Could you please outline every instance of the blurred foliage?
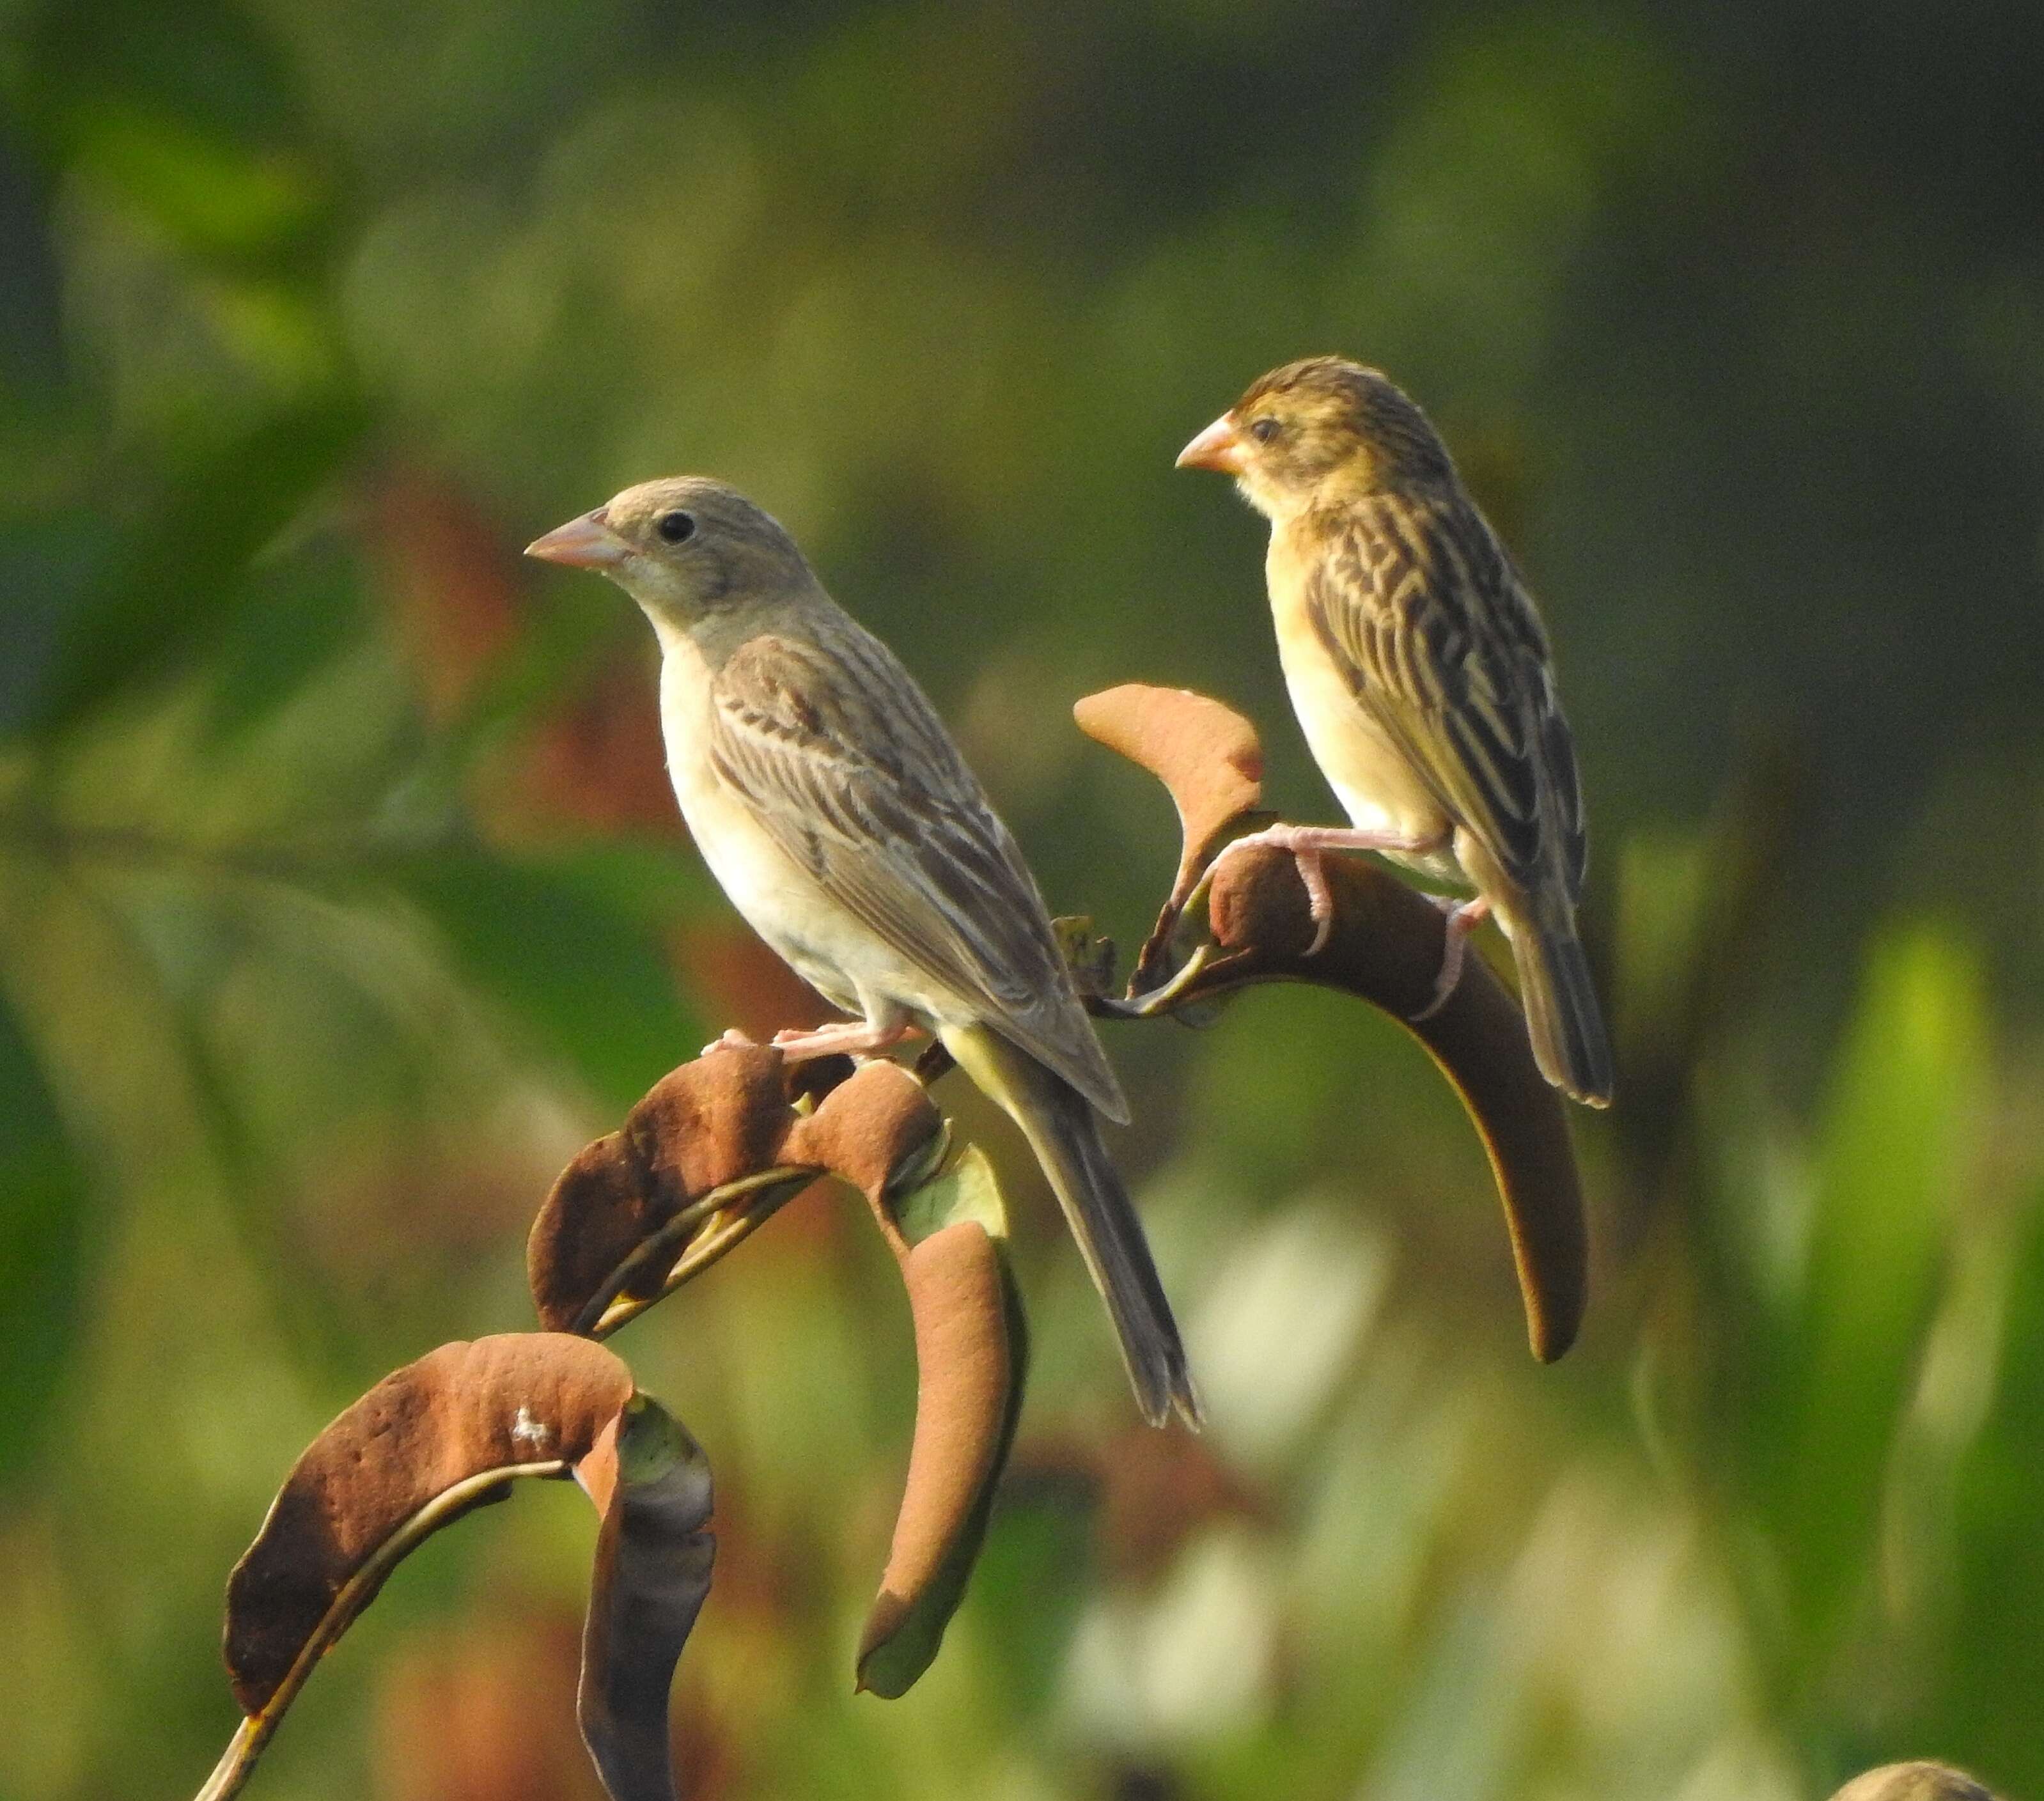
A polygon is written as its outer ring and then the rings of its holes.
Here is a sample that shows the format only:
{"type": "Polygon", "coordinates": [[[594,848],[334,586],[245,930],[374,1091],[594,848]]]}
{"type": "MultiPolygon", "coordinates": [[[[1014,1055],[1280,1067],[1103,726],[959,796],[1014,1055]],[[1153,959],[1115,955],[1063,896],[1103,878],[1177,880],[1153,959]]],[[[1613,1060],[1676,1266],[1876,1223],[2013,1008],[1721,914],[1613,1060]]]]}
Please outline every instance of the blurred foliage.
{"type": "MultiPolygon", "coordinates": [[[[1324,815],[1270,655],[1256,522],[1170,455],[1262,368],[1321,348],[1384,363],[1432,409],[1534,577],[1554,630],[1597,824],[1592,913],[1623,1053],[1619,1107],[1577,1126],[1601,1239],[1589,1335],[1554,1371],[1529,1365],[1480,1153],[1423,1057],[1362,1011],[1314,994],[1250,997],[1207,1034],[1128,1028],[1115,1039],[1142,1123],[1124,1142],[1215,1414],[1200,1442],[1134,1428],[1110,1345],[1044,1197],[1014,1171],[1035,1377],[978,1579],[930,1675],[899,1703],[851,1697],[848,1671],[907,1442],[913,1375],[884,1250],[816,1200],[619,1346],[702,1436],[720,1472],[719,1577],[677,1695],[691,1794],[1797,1797],[1885,1758],[1950,1757],[2013,1795],[2044,1795],[2044,1430],[2040,678],[2044,678],[2044,26],[2024,7],[1681,9],[1658,1],[1051,9],[909,5],[0,0],[0,1235],[11,1280],[0,1300],[0,1681],[33,1699],[0,1748],[0,1795],[188,1792],[232,1724],[214,1648],[221,1582],[298,1446],[367,1381],[448,1336],[522,1326],[521,1234],[559,1162],[721,1025],[790,1023],[806,1004],[699,873],[665,796],[644,629],[597,584],[522,570],[516,547],[632,479],[709,468],[755,493],[929,685],[1031,851],[1055,904],[1138,934],[1166,879],[1173,835],[1154,791],[1070,728],[1073,697],[1126,678],[1205,687],[1263,724],[1278,804],[1324,815]]],[[[276,1796],[586,1795],[569,1692],[585,1524],[567,1502],[432,1547],[331,1662],[261,1778],[276,1796]]]]}

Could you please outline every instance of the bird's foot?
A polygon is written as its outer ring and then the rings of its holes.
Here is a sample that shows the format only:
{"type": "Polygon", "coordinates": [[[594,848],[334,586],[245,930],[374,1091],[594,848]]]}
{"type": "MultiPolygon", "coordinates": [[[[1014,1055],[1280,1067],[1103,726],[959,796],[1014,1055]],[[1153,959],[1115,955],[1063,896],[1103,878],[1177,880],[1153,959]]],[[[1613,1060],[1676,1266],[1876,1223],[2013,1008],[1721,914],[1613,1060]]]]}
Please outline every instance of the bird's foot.
{"type": "Polygon", "coordinates": [[[1355,828],[1298,826],[1280,823],[1232,840],[1220,852],[1202,879],[1203,887],[1228,856],[1251,847],[1267,847],[1288,852],[1293,857],[1307,898],[1316,932],[1304,954],[1310,958],[1324,948],[1331,931],[1335,909],[1324,866],[1324,853],[1332,851],[1366,851],[1382,853],[1422,854],[1438,848],[1437,843],[1392,833],[1355,828]]]}
{"type": "Polygon", "coordinates": [[[777,1033],[771,1042],[789,1062],[801,1062],[831,1055],[862,1057],[878,1055],[896,1046],[912,1035],[914,1029],[906,1021],[879,1027],[863,1020],[835,1022],[810,1030],[786,1029],[777,1033]]]}
{"type": "Polygon", "coordinates": [[[717,1039],[704,1046],[700,1054],[705,1057],[722,1050],[758,1048],[757,1042],[737,1028],[728,1028],[717,1039]]]}
{"type": "Polygon", "coordinates": [[[1422,1010],[1409,1017],[1416,1023],[1431,1017],[1444,1006],[1458,985],[1464,962],[1467,939],[1489,914],[1490,903],[1484,897],[1459,903],[1450,897],[1431,897],[1445,912],[1443,957],[1431,1000],[1422,1010]]]}

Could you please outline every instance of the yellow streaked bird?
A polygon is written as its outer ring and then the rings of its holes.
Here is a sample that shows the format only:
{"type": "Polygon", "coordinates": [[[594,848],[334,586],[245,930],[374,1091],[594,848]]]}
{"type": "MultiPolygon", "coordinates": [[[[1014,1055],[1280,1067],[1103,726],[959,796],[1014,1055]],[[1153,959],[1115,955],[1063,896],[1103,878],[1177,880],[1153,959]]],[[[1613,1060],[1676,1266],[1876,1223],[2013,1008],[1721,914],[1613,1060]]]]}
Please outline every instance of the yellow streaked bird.
{"type": "Polygon", "coordinates": [[[1454,990],[1468,933],[1492,912],[1512,944],[1533,1052],[1548,1081],[1589,1105],[1608,1105],[1613,1089],[1610,1050],[1576,924],[1588,850],[1582,793],[1545,632],[1520,574],[1462,482],[1446,447],[1421,409],[1381,373],[1339,357],[1297,361],[1266,374],[1179,454],[1178,464],[1225,472],[1271,525],[1266,576],[1287,689],[1312,752],[1351,820],[1350,829],[1278,825],[1249,839],[1293,851],[1325,937],[1329,901],[1318,858],[1327,850],[1374,850],[1434,880],[1474,889],[1476,897],[1453,909],[1435,1007],[1454,990]]]}
{"type": "Polygon", "coordinates": [[[694,839],[729,898],[766,942],[852,1020],[775,1039],[791,1057],[881,1054],[917,1029],[934,1032],[973,1080],[1016,1120],[1042,1165],[1108,1309],[1144,1416],[1159,1424],[1173,1411],[1197,1426],[1200,1411],[1178,1330],[1134,1207],[1103,1145],[1097,1116],[1126,1122],[1128,1105],[1082,1008],[1031,873],[930,703],[893,655],[833,602],[783,527],[725,484],[686,476],[638,485],[533,543],[528,555],[601,573],[623,589],[651,621],[663,652],[659,702],[670,779],[694,839]]]}

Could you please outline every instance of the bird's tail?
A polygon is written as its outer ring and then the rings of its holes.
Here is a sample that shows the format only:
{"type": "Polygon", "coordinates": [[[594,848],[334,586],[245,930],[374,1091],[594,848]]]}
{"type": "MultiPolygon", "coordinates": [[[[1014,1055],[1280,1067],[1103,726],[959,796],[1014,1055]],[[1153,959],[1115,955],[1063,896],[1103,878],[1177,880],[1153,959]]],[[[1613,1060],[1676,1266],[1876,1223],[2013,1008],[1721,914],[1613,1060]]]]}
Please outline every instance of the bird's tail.
{"type": "Polygon", "coordinates": [[[1162,1425],[1174,1411],[1192,1428],[1201,1425],[1201,1412],[1175,1319],[1156,1270],[1139,1215],[1106,1150],[1092,1104],[1063,1080],[987,1026],[943,1027],[941,1038],[963,1069],[1021,1128],[1062,1206],[1068,1223],[1114,1324],[1124,1361],[1142,1411],[1152,1425],[1162,1425]]]}
{"type": "Polygon", "coordinates": [[[1614,1084],[1612,1056],[1590,970],[1572,918],[1566,908],[1555,914],[1545,909],[1514,917],[1511,935],[1531,1043],[1537,1064],[1547,1081],[1581,1103],[1600,1108],[1610,1104],[1614,1084]]]}

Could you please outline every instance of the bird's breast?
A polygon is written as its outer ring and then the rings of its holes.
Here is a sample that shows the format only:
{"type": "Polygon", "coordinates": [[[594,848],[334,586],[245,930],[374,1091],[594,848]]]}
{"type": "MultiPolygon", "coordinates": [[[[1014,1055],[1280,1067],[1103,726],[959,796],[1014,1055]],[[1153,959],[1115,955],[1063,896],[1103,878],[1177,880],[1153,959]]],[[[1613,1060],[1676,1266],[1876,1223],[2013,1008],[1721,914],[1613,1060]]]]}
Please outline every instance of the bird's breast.
{"type": "Polygon", "coordinates": [[[693,642],[663,634],[661,716],[670,781],[690,835],[720,887],[753,930],[805,980],[843,1011],[870,1016],[875,1003],[886,1000],[933,1016],[944,1010],[918,973],[828,890],[811,869],[789,853],[760,821],[751,806],[718,774],[712,756],[712,674],[693,642]]]}
{"type": "MultiPolygon", "coordinates": [[[[1280,660],[1291,702],[1314,758],[1356,828],[1414,840],[1446,842],[1451,823],[1420,776],[1380,723],[1370,705],[1366,673],[1335,652],[1312,623],[1306,599],[1308,572],[1274,543],[1267,572],[1280,660]]],[[[1404,859],[1431,874],[1432,859],[1404,859]]]]}

